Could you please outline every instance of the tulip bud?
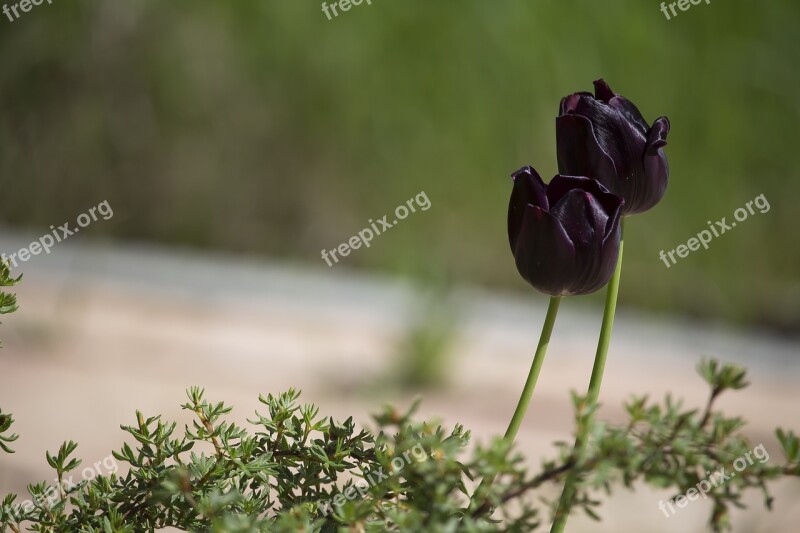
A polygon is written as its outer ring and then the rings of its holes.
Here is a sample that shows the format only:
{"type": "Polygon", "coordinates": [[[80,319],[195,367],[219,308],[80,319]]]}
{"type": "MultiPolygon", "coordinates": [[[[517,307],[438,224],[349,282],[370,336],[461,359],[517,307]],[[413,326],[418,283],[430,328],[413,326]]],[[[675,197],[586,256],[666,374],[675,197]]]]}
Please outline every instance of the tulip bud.
{"type": "Polygon", "coordinates": [[[611,193],[594,179],[558,175],[546,186],[533,167],[527,166],[513,173],[514,185],[509,206],[508,223],[509,240],[518,270],[524,279],[539,291],[552,296],[558,296],[593,293],[603,287],[611,278],[618,259],[621,236],[620,221],[623,199],[611,193]]]}
{"type": "Polygon", "coordinates": [[[594,82],[596,95],[584,92],[575,93],[562,99],[559,116],[556,121],[558,166],[560,174],[592,177],[596,179],[612,192],[623,197],[625,201],[623,215],[643,212],[657,204],[664,194],[667,186],[669,169],[667,160],[662,148],[667,144],[666,139],[671,125],[666,117],[659,117],[650,128],[635,105],[623,97],[615,94],[603,79],[594,82]]]}

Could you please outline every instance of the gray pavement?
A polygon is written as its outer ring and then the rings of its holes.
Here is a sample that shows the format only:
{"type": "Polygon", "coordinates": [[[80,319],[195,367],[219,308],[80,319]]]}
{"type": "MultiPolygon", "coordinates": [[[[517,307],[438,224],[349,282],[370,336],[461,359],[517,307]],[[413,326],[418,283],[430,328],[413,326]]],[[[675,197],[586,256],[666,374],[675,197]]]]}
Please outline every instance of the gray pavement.
{"type": "MultiPolygon", "coordinates": [[[[0,404],[17,418],[17,455],[0,457],[0,492],[23,489],[28,482],[50,478],[43,455],[66,439],[78,440],[81,457],[92,464],[122,444],[119,424],[131,422],[134,408],[186,421],[178,407],[189,384],[206,386],[210,396],[236,406],[234,416],[241,422],[257,408],[257,394],[301,387],[305,399],[323,405],[323,412],[337,416],[353,415],[364,424],[383,401],[406,405],[414,394],[382,386],[395,368],[397,347],[420,312],[421,291],[408,283],[347,271],[346,265],[310,267],[271,261],[133,245],[101,244],[76,236],[19,267],[25,281],[17,290],[22,308],[0,325],[0,404]]],[[[778,425],[800,429],[797,385],[800,374],[800,345],[756,331],[742,332],[727,326],[645,315],[621,306],[603,386],[601,417],[622,420],[621,403],[633,393],[660,398],[669,390],[691,405],[702,405],[708,391],[693,369],[701,357],[712,356],[749,367],[751,387],[722,401],[721,408],[749,419],[748,434],[777,455],[772,429],[778,425]]],[[[422,415],[439,417],[447,426],[459,422],[472,429],[478,443],[503,432],[524,381],[545,311],[546,298],[535,293],[519,296],[461,287],[448,296],[458,320],[446,384],[423,393],[422,415]]],[[[601,311],[569,299],[562,307],[542,376],[517,442],[532,464],[553,453],[552,441],[568,439],[572,425],[568,390],[583,390],[588,382],[601,311]]],[[[701,502],[668,519],[658,511],[657,501],[670,496],[643,488],[618,493],[602,509],[602,527],[583,519],[574,520],[568,531],[702,531],[709,508],[701,502]]],[[[800,510],[791,508],[800,491],[800,482],[781,485],[774,513],[764,512],[756,494],[751,509],[741,514],[739,531],[793,532],[800,510]]],[[[38,236],[0,232],[0,252],[15,251],[38,236]]]]}

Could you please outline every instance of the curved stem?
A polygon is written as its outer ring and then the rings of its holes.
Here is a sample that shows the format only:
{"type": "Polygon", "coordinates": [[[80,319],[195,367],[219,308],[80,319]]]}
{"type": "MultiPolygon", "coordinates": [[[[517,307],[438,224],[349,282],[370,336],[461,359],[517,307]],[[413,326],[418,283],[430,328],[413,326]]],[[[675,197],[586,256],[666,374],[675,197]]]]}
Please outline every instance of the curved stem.
{"type": "MultiPolygon", "coordinates": [[[[551,296],[549,304],[537,347],[528,376],[512,418],[503,438],[510,443],[514,441],[528,407],[542,367],[562,296],[551,296]]],[[[489,505],[484,496],[494,480],[494,476],[483,479],[479,486],[473,494],[470,509],[474,514],[480,514],[489,509],[489,505]]]]}
{"type": "MultiPolygon", "coordinates": [[[[621,273],[624,240],[620,244],[619,255],[615,271],[608,285],[602,325],[589,386],[585,402],[586,413],[579,422],[572,457],[578,463],[585,450],[589,431],[596,408],[603,376],[614,320],[621,273]]],[[[575,496],[576,470],[574,467],[566,479],[554,520],[550,533],[562,533],[566,524],[568,514],[575,496]]],[[[621,222],[624,233],[624,217],[621,222]]]]}
{"type": "Polygon", "coordinates": [[[516,408],[508,427],[504,435],[504,439],[512,442],[515,438],[526,412],[535,387],[542,367],[561,300],[561,296],[552,296],[550,300],[544,324],[543,325],[539,341],[528,376],[516,408]]]}

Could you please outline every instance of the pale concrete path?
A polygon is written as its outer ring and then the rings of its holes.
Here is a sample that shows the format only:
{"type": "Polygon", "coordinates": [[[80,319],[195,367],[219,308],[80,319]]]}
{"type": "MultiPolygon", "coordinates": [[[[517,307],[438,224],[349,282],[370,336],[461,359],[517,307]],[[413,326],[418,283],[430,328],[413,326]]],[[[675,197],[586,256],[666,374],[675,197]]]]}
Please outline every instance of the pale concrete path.
{"type": "MultiPolygon", "coordinates": [[[[20,268],[26,279],[17,291],[23,308],[0,325],[0,406],[16,418],[15,430],[22,435],[13,456],[0,455],[0,493],[22,490],[27,483],[51,478],[43,455],[68,438],[80,442],[79,455],[91,465],[122,444],[121,423],[132,423],[134,409],[183,421],[184,388],[195,384],[205,386],[209,397],[235,406],[234,417],[243,423],[258,407],[258,394],[300,388],[306,401],[323,405],[323,413],[341,417],[353,415],[364,424],[383,402],[406,406],[414,395],[388,391],[381,385],[391,371],[395,349],[418,310],[416,292],[405,284],[349,273],[343,268],[309,268],[132,246],[90,246],[77,238],[57,246],[49,256],[35,256],[20,268]]],[[[718,326],[652,318],[622,309],[618,319],[603,385],[601,417],[615,421],[625,418],[620,404],[634,393],[661,399],[668,390],[699,407],[708,393],[693,367],[703,356],[713,356],[749,367],[751,387],[720,402],[725,411],[745,416],[754,445],[763,442],[776,458],[780,455],[771,430],[778,425],[800,429],[797,386],[800,376],[800,345],[753,333],[743,334],[718,326]]],[[[461,288],[454,296],[459,315],[458,337],[453,350],[449,385],[423,393],[422,416],[436,416],[449,426],[459,421],[472,430],[477,443],[503,433],[524,381],[543,317],[546,298],[532,292],[526,299],[461,288]]],[[[585,389],[590,372],[601,312],[572,300],[564,302],[531,409],[518,437],[519,447],[534,464],[553,453],[552,441],[569,439],[572,421],[568,391],[585,389]]],[[[601,508],[601,525],[578,517],[567,531],[660,532],[703,532],[709,508],[700,501],[666,519],[656,504],[671,495],[640,487],[634,492],[620,491],[601,508]]],[[[749,510],[736,514],[739,532],[795,533],[800,523],[800,481],[776,487],[775,512],[765,513],[755,493],[749,510]]],[[[0,251],[8,253],[32,241],[34,237],[0,233],[0,251]]]]}

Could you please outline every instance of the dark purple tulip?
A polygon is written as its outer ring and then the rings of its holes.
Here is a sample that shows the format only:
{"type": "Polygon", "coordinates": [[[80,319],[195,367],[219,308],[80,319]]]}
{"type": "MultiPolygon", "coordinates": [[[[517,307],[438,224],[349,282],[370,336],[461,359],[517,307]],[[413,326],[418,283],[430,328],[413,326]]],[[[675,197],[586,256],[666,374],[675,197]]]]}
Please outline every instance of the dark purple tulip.
{"type": "Polygon", "coordinates": [[[667,186],[669,169],[666,157],[662,149],[667,143],[666,138],[670,128],[669,120],[665,117],[659,117],[650,128],[634,104],[613,92],[603,79],[594,82],[596,95],[585,92],[575,93],[562,99],[559,115],[556,121],[558,166],[561,174],[593,177],[599,181],[612,192],[623,197],[625,201],[623,215],[645,212],[658,203],[664,194],[667,186]]]}
{"type": "Polygon", "coordinates": [[[558,175],[546,186],[533,167],[527,166],[513,173],[514,185],[509,206],[508,223],[509,240],[518,270],[524,279],[539,291],[554,296],[592,293],[603,287],[611,278],[618,259],[621,236],[620,219],[623,199],[611,193],[594,179],[558,175]]]}

